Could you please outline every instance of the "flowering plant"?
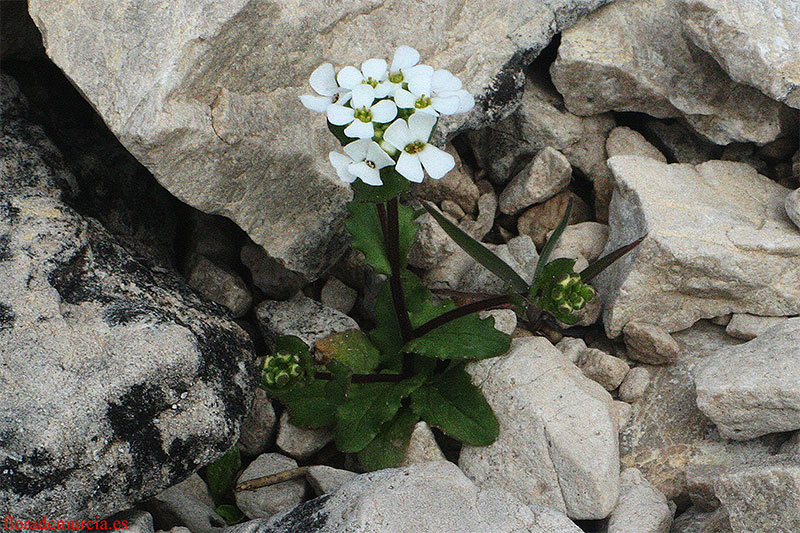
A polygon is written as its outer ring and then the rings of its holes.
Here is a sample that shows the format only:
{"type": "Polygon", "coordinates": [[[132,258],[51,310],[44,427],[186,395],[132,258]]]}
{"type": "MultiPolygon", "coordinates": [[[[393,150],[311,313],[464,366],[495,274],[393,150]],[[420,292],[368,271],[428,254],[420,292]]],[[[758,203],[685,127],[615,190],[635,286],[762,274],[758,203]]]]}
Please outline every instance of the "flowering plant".
{"type": "Polygon", "coordinates": [[[294,336],[277,338],[275,353],[265,359],[261,384],[285,405],[295,425],[312,428],[334,426],[336,445],[341,451],[357,453],[362,466],[370,470],[397,465],[403,460],[414,425],[421,419],[456,440],[475,446],[492,444],[500,429],[493,411],[465,368],[468,362],[503,355],[510,348],[510,336],[494,328],[493,318],[479,318],[478,311],[510,306],[537,333],[545,322],[573,324],[579,320],[575,313],[596,295],[587,281],[637,244],[638,240],[602,258],[579,273],[574,272],[574,259],[547,261],[570,216],[571,206],[543,249],[532,284],[527,283],[510,266],[443,216],[434,206],[423,201],[420,213],[400,203],[399,198],[409,190],[409,182],[421,182],[425,175],[438,180],[455,167],[454,157],[429,142],[439,117],[471,110],[475,101],[454,74],[419,63],[419,52],[401,45],[390,64],[381,59],[369,59],[358,68],[349,65],[337,71],[327,62],[311,73],[310,84],[317,94],[300,96],[305,107],[326,115],[329,129],[343,145],[342,152],[330,152],[329,158],[339,178],[354,188],[354,200],[348,204],[347,230],[352,234],[352,246],[363,253],[367,264],[388,278],[376,300],[374,312],[376,327],[367,334],[358,329],[335,333],[317,342],[314,351],[294,336]],[[451,238],[478,262],[508,283],[507,293],[458,307],[450,300],[436,298],[407,267],[408,252],[416,237],[416,216],[427,210],[451,238]]]}

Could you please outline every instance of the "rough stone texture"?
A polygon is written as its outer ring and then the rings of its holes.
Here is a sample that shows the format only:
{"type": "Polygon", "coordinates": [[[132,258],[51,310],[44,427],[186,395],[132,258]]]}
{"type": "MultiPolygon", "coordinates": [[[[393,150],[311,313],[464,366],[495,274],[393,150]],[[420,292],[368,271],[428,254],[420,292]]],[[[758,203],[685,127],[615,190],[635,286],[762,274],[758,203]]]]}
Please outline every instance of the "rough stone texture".
{"type": "Polygon", "coordinates": [[[516,328],[518,319],[516,313],[511,309],[495,309],[497,310],[483,311],[479,313],[480,318],[492,317],[494,320],[494,328],[511,336],[516,328]]]}
{"type": "Polygon", "coordinates": [[[418,226],[417,237],[409,252],[409,265],[423,269],[430,269],[439,265],[455,252],[459,248],[456,244],[428,212],[414,220],[418,226]]]}
{"type": "Polygon", "coordinates": [[[692,372],[718,349],[734,346],[740,342],[726,335],[723,328],[703,321],[674,336],[681,346],[681,354],[676,364],[667,366],[647,366],[651,376],[648,393],[633,405],[632,417],[620,436],[621,462],[623,466],[637,468],[651,484],[670,500],[687,494],[686,471],[690,465],[711,466],[743,463],[750,459],[777,452],[781,442],[770,436],[747,442],[731,442],[719,437],[711,420],[707,419],[697,407],[692,372]]]}
{"type": "Polygon", "coordinates": [[[245,315],[252,305],[253,299],[248,287],[238,274],[222,268],[203,256],[196,256],[192,262],[187,279],[187,283],[208,298],[229,309],[234,317],[240,317],[245,315]]]}
{"type": "Polygon", "coordinates": [[[345,284],[337,278],[332,277],[327,280],[320,293],[320,300],[323,305],[330,307],[346,314],[352,310],[358,296],[358,292],[345,284]]]}
{"type": "Polygon", "coordinates": [[[571,165],[564,155],[550,147],[546,147],[535,156],[531,163],[520,171],[503,190],[498,199],[499,210],[504,214],[513,215],[534,204],[542,202],[564,189],[570,183],[572,172],[571,165]]]}
{"type": "Polygon", "coordinates": [[[276,430],[277,420],[275,410],[267,392],[262,389],[258,388],[250,408],[242,422],[239,440],[237,445],[243,455],[253,457],[262,454],[268,447],[276,430]]]}
{"type": "Polygon", "coordinates": [[[796,45],[797,35],[800,35],[800,3],[777,0],[680,0],[678,7],[684,32],[696,46],[709,53],[734,81],[755,87],[775,100],[781,101],[795,108],[800,108],[800,50],[796,45]]]}
{"type": "Polygon", "coordinates": [[[563,217],[570,199],[574,201],[572,213],[568,221],[571,225],[590,220],[591,216],[591,210],[582,199],[570,191],[563,191],[541,204],[533,206],[522,214],[519,218],[517,224],[519,235],[529,235],[538,248],[542,247],[546,241],[547,235],[556,228],[558,224],[563,217]]]}
{"type": "Polygon", "coordinates": [[[617,430],[621,432],[626,426],[631,417],[632,411],[632,405],[624,401],[614,400],[612,407],[612,413],[617,430]]]}
{"type": "Polygon", "coordinates": [[[327,307],[312,299],[299,294],[292,299],[285,301],[264,301],[256,308],[256,313],[259,324],[265,336],[280,335],[294,335],[298,337],[311,347],[319,340],[333,333],[358,328],[356,321],[350,317],[334,309],[327,307]]]}
{"type": "MultiPolygon", "coordinates": [[[[605,248],[608,238],[609,226],[595,222],[581,222],[581,223],[569,225],[565,228],[553,252],[552,257],[561,257],[572,256],[572,254],[564,254],[564,250],[571,250],[576,252],[582,256],[588,261],[593,261],[599,258],[605,248]]],[[[548,239],[551,235],[552,231],[547,234],[548,239]]]]}
{"type": "Polygon", "coordinates": [[[478,215],[475,220],[466,217],[460,222],[459,227],[477,240],[481,241],[493,227],[497,210],[497,197],[494,191],[489,186],[489,190],[481,195],[478,200],[478,215]]]}
{"type": "MultiPolygon", "coordinates": [[[[458,221],[462,220],[466,215],[463,209],[456,203],[452,201],[448,200],[443,200],[441,203],[441,211],[445,214],[450,216],[458,221]]],[[[437,181],[435,180],[427,180],[430,181],[437,181]]]]}
{"type": "Polygon", "coordinates": [[[426,422],[420,421],[415,426],[412,432],[407,451],[405,457],[400,466],[407,466],[412,464],[433,461],[446,461],[445,457],[438,445],[431,429],[426,422]]]}
{"type": "Polygon", "coordinates": [[[588,348],[581,353],[577,363],[578,367],[583,371],[584,375],[597,382],[607,390],[614,390],[620,385],[626,376],[630,369],[629,365],[624,361],[601,350],[593,348],[588,348]]]}
{"type": "Polygon", "coordinates": [[[784,207],[788,216],[799,229],[800,227],[800,187],[786,196],[784,207]]]}
{"type": "Polygon", "coordinates": [[[627,356],[631,359],[651,364],[671,364],[676,361],[679,353],[679,345],[669,333],[664,328],[651,324],[635,321],[627,323],[623,329],[627,351],[627,356]]]}
{"type": "Polygon", "coordinates": [[[217,533],[226,525],[225,520],[215,512],[215,506],[206,484],[196,473],[182,482],[162,492],[147,502],[146,506],[152,515],[156,526],[160,529],[169,529],[176,526],[188,526],[193,533],[217,533]]]}
{"type": "Polygon", "coordinates": [[[416,196],[439,204],[445,201],[453,201],[463,212],[473,214],[476,210],[476,206],[480,193],[477,186],[474,182],[469,170],[463,163],[460,157],[454,148],[448,144],[445,150],[453,156],[456,162],[455,168],[439,180],[427,179],[420,183],[411,183],[411,190],[416,196]]]}
{"type": "Polygon", "coordinates": [[[615,123],[610,113],[580,118],[565,109],[563,99],[545,76],[532,75],[527,78],[525,89],[519,107],[512,115],[484,129],[467,133],[480,167],[487,170],[489,178],[495,183],[501,184],[507,182],[527,165],[535,155],[546,147],[552,147],[565,155],[571,165],[593,180],[609,174],[605,164],[607,158],[604,147],[605,139],[615,123]]]}
{"type": "Polygon", "coordinates": [[[571,363],[577,363],[580,356],[587,348],[585,341],[579,337],[566,337],[566,336],[555,345],[567,358],[571,363]]]}
{"type": "Polygon", "coordinates": [[[580,529],[562,514],[540,506],[526,506],[501,490],[479,490],[454,464],[447,462],[428,462],[397,469],[390,469],[359,475],[331,495],[324,496],[303,504],[268,521],[252,521],[226,529],[224,533],[410,533],[440,533],[445,531],[463,533],[519,533],[580,533],[580,529]]]}
{"type": "Polygon", "coordinates": [[[279,427],[277,435],[276,444],[279,449],[287,455],[300,461],[304,461],[308,459],[319,451],[329,443],[333,441],[334,433],[331,428],[309,429],[297,427],[289,421],[289,414],[285,411],[280,418],[279,427]]]}
{"type": "Polygon", "coordinates": [[[765,317],[741,313],[734,313],[726,328],[726,333],[731,336],[740,339],[747,340],[751,340],[755,338],[771,328],[785,323],[788,319],[787,317],[765,317]]]}
{"type": "Polygon", "coordinates": [[[667,158],[668,162],[699,164],[709,160],[719,158],[722,152],[722,147],[715,145],[699,135],[688,125],[683,120],[659,120],[653,119],[645,122],[643,131],[650,136],[667,158]]]}
{"type": "Polygon", "coordinates": [[[285,300],[296,294],[301,287],[306,283],[304,278],[299,274],[284,267],[279,260],[272,258],[259,246],[251,242],[241,248],[240,254],[241,262],[249,269],[254,285],[263,291],[266,297],[272,299],[285,300]]]}
{"type": "Polygon", "coordinates": [[[335,491],[354,478],[357,474],[347,470],[343,470],[324,465],[316,465],[308,468],[305,475],[307,480],[318,497],[335,491]]]}
{"type": "MultiPolygon", "coordinates": [[[[268,518],[276,514],[291,508],[303,501],[306,488],[306,482],[302,477],[251,491],[239,491],[235,493],[236,505],[250,518],[268,518]]],[[[296,461],[277,453],[267,453],[261,455],[246,468],[238,478],[237,483],[239,483],[291,469],[298,466],[296,461]]]]}
{"type": "Polygon", "coordinates": [[[795,460],[778,459],[770,464],[732,471],[720,477],[714,484],[716,493],[728,513],[731,526],[735,531],[789,533],[800,531],[800,464],[795,460]]]}
{"type": "Polygon", "coordinates": [[[587,115],[613,110],[642,112],[658,118],[683,117],[697,131],[715,143],[747,142],[766,143],[779,137],[788,126],[790,119],[787,107],[766,97],[756,89],[733,82],[712,57],[693,48],[693,44],[683,35],[680,17],[676,9],[677,0],[635,0],[610,4],[563,33],[557,59],[551,68],[553,82],[564,98],[568,110],[576,114],[587,115]]]}
{"type": "Polygon", "coordinates": [[[637,469],[626,469],[621,474],[621,488],[619,500],[609,519],[607,533],[668,533],[672,520],[672,512],[664,495],[647,482],[637,469]]]}
{"type": "Polygon", "coordinates": [[[83,217],[64,202],[71,198],[76,180],[40,129],[27,121],[25,105],[3,75],[0,171],[0,354],[0,428],[1,470],[0,508],[12,515],[78,519],[107,515],[163,490],[217,457],[235,443],[241,419],[250,400],[255,373],[251,341],[220,306],[199,296],[173,275],[146,266],[135,259],[94,219],[83,217]]]}
{"type": "Polygon", "coordinates": [[[500,422],[500,434],[494,444],[484,447],[464,446],[458,463],[464,472],[480,486],[486,488],[503,488],[525,503],[545,505],[561,511],[576,519],[597,519],[606,517],[616,504],[619,488],[619,473],[617,429],[612,417],[612,398],[600,386],[588,379],[543,337],[514,338],[509,354],[505,356],[471,364],[468,368],[475,383],[479,384],[500,422]]]}
{"type": "Polygon", "coordinates": [[[229,216],[284,266],[312,278],[336,258],[345,245],[342,221],[350,190],[334,176],[326,155],[337,144],[320,119],[302,107],[296,95],[309,91],[308,76],[319,63],[360,64],[365,58],[391,55],[395,45],[407,42],[403,37],[425,27],[424,38],[414,43],[428,63],[456,73],[479,100],[473,113],[447,121],[446,132],[499,119],[517,102],[523,81],[522,68],[546,46],[553,35],[609,0],[560,0],[546,4],[530,0],[432,5],[425,9],[410,0],[362,0],[334,5],[322,1],[305,4],[300,17],[293,3],[256,3],[238,0],[222,4],[208,0],[178,6],[168,0],[155,0],[142,7],[139,0],[124,0],[108,11],[108,3],[89,0],[36,1],[30,2],[30,14],[44,36],[47,53],[86,96],[121,141],[176,196],[200,210],[229,216]],[[113,39],[89,38],[98,35],[114,35],[113,39]]]}
{"type": "Polygon", "coordinates": [[[755,339],[742,345],[721,350],[706,362],[695,373],[698,407],[715,423],[722,434],[729,438],[737,440],[747,440],[766,434],[800,429],[800,324],[800,318],[794,318],[769,330],[755,339]]]}
{"type": "Polygon", "coordinates": [[[619,390],[619,398],[624,402],[633,403],[643,396],[649,384],[650,378],[650,374],[646,367],[637,367],[630,370],[620,385],[619,390]]]}
{"type": "Polygon", "coordinates": [[[712,512],[702,512],[693,507],[691,507],[677,518],[673,523],[669,533],[733,533],[728,518],[727,512],[723,509],[718,509],[712,512]]]}
{"type": "Polygon", "coordinates": [[[661,326],[670,332],[684,329],[699,319],[737,312],[776,316],[800,314],[800,234],[787,218],[781,205],[788,190],[741,163],[712,161],[696,166],[681,164],[666,165],[648,158],[618,155],[608,161],[616,180],[610,215],[610,235],[606,253],[647,233],[647,237],[638,247],[596,278],[595,285],[605,301],[604,322],[608,336],[617,336],[626,324],[634,320],[661,326]]]}
{"type": "Polygon", "coordinates": [[[608,158],[620,155],[630,155],[646,157],[657,160],[663,163],[667,163],[666,157],[654,146],[643,137],[642,134],[628,127],[622,126],[614,128],[610,133],[606,141],[605,147],[608,158]]]}

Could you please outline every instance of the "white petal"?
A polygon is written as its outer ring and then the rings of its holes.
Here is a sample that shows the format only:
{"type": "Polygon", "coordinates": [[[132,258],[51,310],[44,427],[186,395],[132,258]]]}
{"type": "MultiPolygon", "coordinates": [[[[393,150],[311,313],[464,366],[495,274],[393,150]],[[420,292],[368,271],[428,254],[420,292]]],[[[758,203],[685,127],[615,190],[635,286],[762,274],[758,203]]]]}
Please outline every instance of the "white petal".
{"type": "Polygon", "coordinates": [[[417,183],[423,182],[424,174],[419,158],[415,155],[402,151],[399,159],[395,168],[396,171],[410,181],[417,183]]]}
{"type": "Polygon", "coordinates": [[[371,142],[366,153],[366,159],[373,162],[378,169],[395,164],[394,160],[375,142],[371,142]]]}
{"type": "Polygon", "coordinates": [[[323,114],[332,101],[331,97],[325,96],[301,95],[300,98],[302,104],[309,109],[323,114]]]}
{"type": "Polygon", "coordinates": [[[432,105],[420,109],[416,109],[416,113],[422,113],[430,115],[435,117],[439,117],[439,114],[433,106],[432,105]]]}
{"type": "Polygon", "coordinates": [[[437,97],[432,97],[432,107],[441,114],[447,115],[451,115],[457,112],[460,104],[460,100],[458,96],[452,95],[453,96],[437,97]]]}
{"type": "Polygon", "coordinates": [[[416,154],[430,177],[434,179],[440,179],[448,172],[454,168],[455,164],[454,157],[446,152],[434,146],[428,144],[422,151],[416,154]]]}
{"type": "Polygon", "coordinates": [[[360,71],[356,68],[352,66],[346,66],[340,70],[336,77],[337,81],[340,86],[348,89],[352,89],[363,82],[364,79],[360,71]]]}
{"type": "Polygon", "coordinates": [[[348,143],[343,149],[345,152],[353,161],[358,162],[363,161],[367,156],[370,144],[376,144],[370,139],[361,139],[348,143]]]}
{"type": "Polygon", "coordinates": [[[463,90],[456,91],[454,95],[458,96],[460,101],[459,106],[456,112],[459,113],[464,113],[471,110],[475,106],[475,101],[473,95],[467,91],[462,89],[463,90]]]}
{"type": "Polygon", "coordinates": [[[402,69],[407,69],[415,65],[419,62],[420,56],[419,52],[415,49],[405,45],[401,45],[396,50],[393,57],[390,70],[392,72],[396,72],[402,69]]]}
{"type": "Polygon", "coordinates": [[[413,141],[410,134],[409,127],[405,120],[401,119],[397,119],[385,130],[383,139],[399,150],[401,150],[408,144],[413,141]]]}
{"type": "Polygon", "coordinates": [[[357,177],[348,171],[348,166],[354,162],[351,159],[345,155],[337,152],[329,152],[329,160],[336,170],[338,177],[343,181],[347,183],[352,183],[357,177]]]}
{"type": "Polygon", "coordinates": [[[387,77],[388,73],[386,60],[380,59],[376,59],[369,59],[363,62],[361,67],[361,71],[365,79],[371,78],[376,81],[382,81],[387,77]]]}
{"type": "Polygon", "coordinates": [[[331,63],[324,63],[313,71],[310,77],[310,86],[319,94],[325,96],[333,96],[336,92],[338,88],[334,67],[331,63]]]}
{"type": "Polygon", "coordinates": [[[395,91],[400,87],[400,84],[394,84],[388,81],[382,81],[375,89],[375,97],[378,99],[393,96],[395,91]]]}
{"type": "Polygon", "coordinates": [[[335,103],[341,105],[345,105],[350,100],[352,95],[352,90],[348,89],[341,88],[338,93],[338,97],[335,103]]]}
{"type": "Polygon", "coordinates": [[[414,108],[417,97],[412,94],[408,91],[404,89],[400,88],[395,93],[394,99],[397,107],[404,108],[414,108]]]}
{"type": "Polygon", "coordinates": [[[433,128],[437,120],[435,116],[425,113],[414,113],[408,120],[408,127],[410,131],[410,136],[413,141],[418,141],[427,142],[429,139],[433,128]]]}
{"type": "Polygon", "coordinates": [[[434,72],[432,78],[432,91],[436,93],[444,91],[456,91],[462,89],[462,83],[457,77],[447,70],[443,69],[434,72]]]}
{"type": "Polygon", "coordinates": [[[369,167],[366,162],[352,163],[348,168],[348,171],[352,174],[358,177],[361,181],[370,185],[377,186],[382,185],[382,181],[380,178],[380,173],[378,169],[369,167]]]}
{"type": "Polygon", "coordinates": [[[374,122],[383,123],[391,122],[397,115],[397,108],[394,102],[387,100],[381,100],[371,107],[372,118],[374,122]]]}
{"type": "Polygon", "coordinates": [[[326,108],[328,121],[335,125],[342,126],[348,124],[354,120],[354,110],[350,108],[337,104],[332,104],[326,108]]]}
{"type": "Polygon", "coordinates": [[[361,84],[352,89],[351,103],[352,109],[359,109],[363,107],[370,108],[374,102],[375,96],[375,89],[367,84],[361,84]]]}
{"type": "Polygon", "coordinates": [[[408,90],[415,95],[420,96],[425,95],[430,96],[431,92],[431,85],[433,73],[433,68],[427,65],[418,65],[404,71],[404,80],[408,82],[408,90]]]}
{"type": "Polygon", "coordinates": [[[372,122],[363,122],[357,119],[352,121],[348,127],[344,131],[345,135],[351,138],[368,139],[372,138],[374,135],[374,128],[372,122]]]}

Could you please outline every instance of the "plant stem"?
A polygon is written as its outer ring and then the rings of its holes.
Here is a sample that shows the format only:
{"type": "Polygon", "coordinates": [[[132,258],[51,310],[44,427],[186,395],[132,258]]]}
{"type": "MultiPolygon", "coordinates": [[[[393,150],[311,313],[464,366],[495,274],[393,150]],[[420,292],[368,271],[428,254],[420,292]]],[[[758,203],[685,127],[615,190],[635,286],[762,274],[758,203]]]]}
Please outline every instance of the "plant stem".
{"type": "MultiPolygon", "coordinates": [[[[399,230],[398,197],[390,199],[387,206],[385,240],[387,256],[391,267],[390,287],[396,315],[402,339],[404,344],[415,338],[414,330],[409,317],[402,287],[400,251],[399,246],[399,230]]],[[[402,374],[407,377],[413,374],[413,354],[403,354],[402,374]]],[[[381,211],[379,207],[379,217],[381,211]]]]}
{"type": "Polygon", "coordinates": [[[471,303],[457,308],[430,320],[414,330],[414,336],[419,337],[446,323],[456,319],[478,311],[487,310],[501,307],[505,307],[512,303],[510,295],[502,295],[471,303]]]}
{"type": "MultiPolygon", "coordinates": [[[[405,377],[399,374],[353,374],[350,380],[354,383],[370,383],[387,382],[394,383],[402,381],[405,377]]],[[[315,379],[332,380],[335,379],[331,373],[322,372],[318,372],[314,374],[315,379]]]]}
{"type": "Polygon", "coordinates": [[[310,466],[303,466],[280,472],[270,475],[257,478],[240,483],[234,488],[234,492],[255,490],[301,477],[307,472],[310,466]]]}

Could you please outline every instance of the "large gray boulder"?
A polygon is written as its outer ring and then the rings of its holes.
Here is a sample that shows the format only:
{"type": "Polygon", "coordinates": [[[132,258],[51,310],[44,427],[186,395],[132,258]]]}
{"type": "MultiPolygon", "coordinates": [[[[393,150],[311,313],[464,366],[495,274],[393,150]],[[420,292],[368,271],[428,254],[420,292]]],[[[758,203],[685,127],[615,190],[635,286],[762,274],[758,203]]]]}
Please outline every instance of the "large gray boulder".
{"type": "Polygon", "coordinates": [[[634,320],[660,326],[671,332],[686,328],[699,319],[716,317],[733,312],[772,316],[800,314],[800,233],[788,218],[782,205],[788,190],[741,162],[711,161],[695,166],[686,164],[665,164],[649,158],[617,155],[607,161],[615,177],[615,188],[610,211],[610,235],[605,253],[644,235],[648,236],[640,245],[597,278],[596,285],[604,301],[604,320],[607,333],[616,337],[626,324],[634,320]]]}
{"type": "Polygon", "coordinates": [[[612,398],[601,386],[590,380],[556,348],[541,336],[514,339],[508,355],[471,364],[469,370],[475,383],[479,384],[500,422],[500,434],[493,444],[483,447],[463,446],[458,465],[479,487],[503,489],[510,492],[523,502],[548,506],[577,519],[604,519],[613,509],[619,493],[619,470],[618,433],[612,417],[612,398]]]}
{"type": "Polygon", "coordinates": [[[776,0],[680,0],[678,6],[685,35],[689,36],[693,43],[711,55],[733,80],[756,88],[772,98],[795,108],[800,108],[800,47],[796,46],[800,31],[800,3],[794,1],[776,0]]]}
{"type": "Polygon", "coordinates": [[[255,520],[225,529],[225,533],[433,533],[449,532],[470,533],[518,533],[580,533],[580,529],[562,514],[544,507],[524,505],[503,490],[482,490],[475,486],[454,464],[442,461],[421,463],[397,469],[389,469],[356,476],[333,493],[302,504],[269,520],[255,520]]]}
{"type": "Polygon", "coordinates": [[[26,109],[12,82],[3,76],[0,169],[0,399],[0,509],[13,516],[61,519],[91,519],[124,509],[176,483],[225,452],[236,441],[240,421],[251,397],[255,374],[251,341],[222,307],[199,296],[175,276],[160,270],[151,270],[132,257],[96,220],[84,217],[65,203],[74,193],[75,180],[40,128],[28,122],[26,109]]]}
{"type": "Polygon", "coordinates": [[[762,435],[800,429],[800,318],[793,318],[769,330],[751,341],[744,344],[720,350],[695,373],[698,407],[715,423],[722,434],[729,438],[737,440],[748,440],[762,435]]]}
{"type": "MultiPolygon", "coordinates": [[[[683,33],[683,27],[676,6],[679,0],[631,0],[606,6],[563,33],[557,59],[551,68],[553,82],[564,98],[568,110],[579,115],[589,115],[613,110],[642,112],[658,118],[682,117],[697,131],[715,143],[747,142],[766,143],[786,132],[791,117],[786,106],[769,98],[754,88],[734,82],[712,57],[698,49],[683,33]]],[[[768,33],[770,26],[764,26],[763,31],[768,33]]],[[[791,46],[791,37],[785,45],[791,46]]]]}
{"type": "Polygon", "coordinates": [[[337,143],[327,130],[324,119],[303,108],[297,96],[309,92],[308,76],[323,61],[358,65],[367,58],[390,56],[398,44],[413,44],[430,64],[451,70],[479,100],[472,114],[448,120],[443,133],[501,118],[516,105],[523,83],[522,69],[548,44],[552,36],[609,0],[586,0],[465,2],[420,4],[411,0],[361,0],[334,3],[318,0],[303,3],[238,0],[226,1],[122,0],[111,5],[103,0],[31,0],[28,10],[43,36],[48,55],[80,89],[125,146],[178,198],[205,212],[226,215],[284,265],[313,279],[335,259],[343,249],[344,204],[351,196],[350,188],[338,180],[326,157],[337,143]]]}

